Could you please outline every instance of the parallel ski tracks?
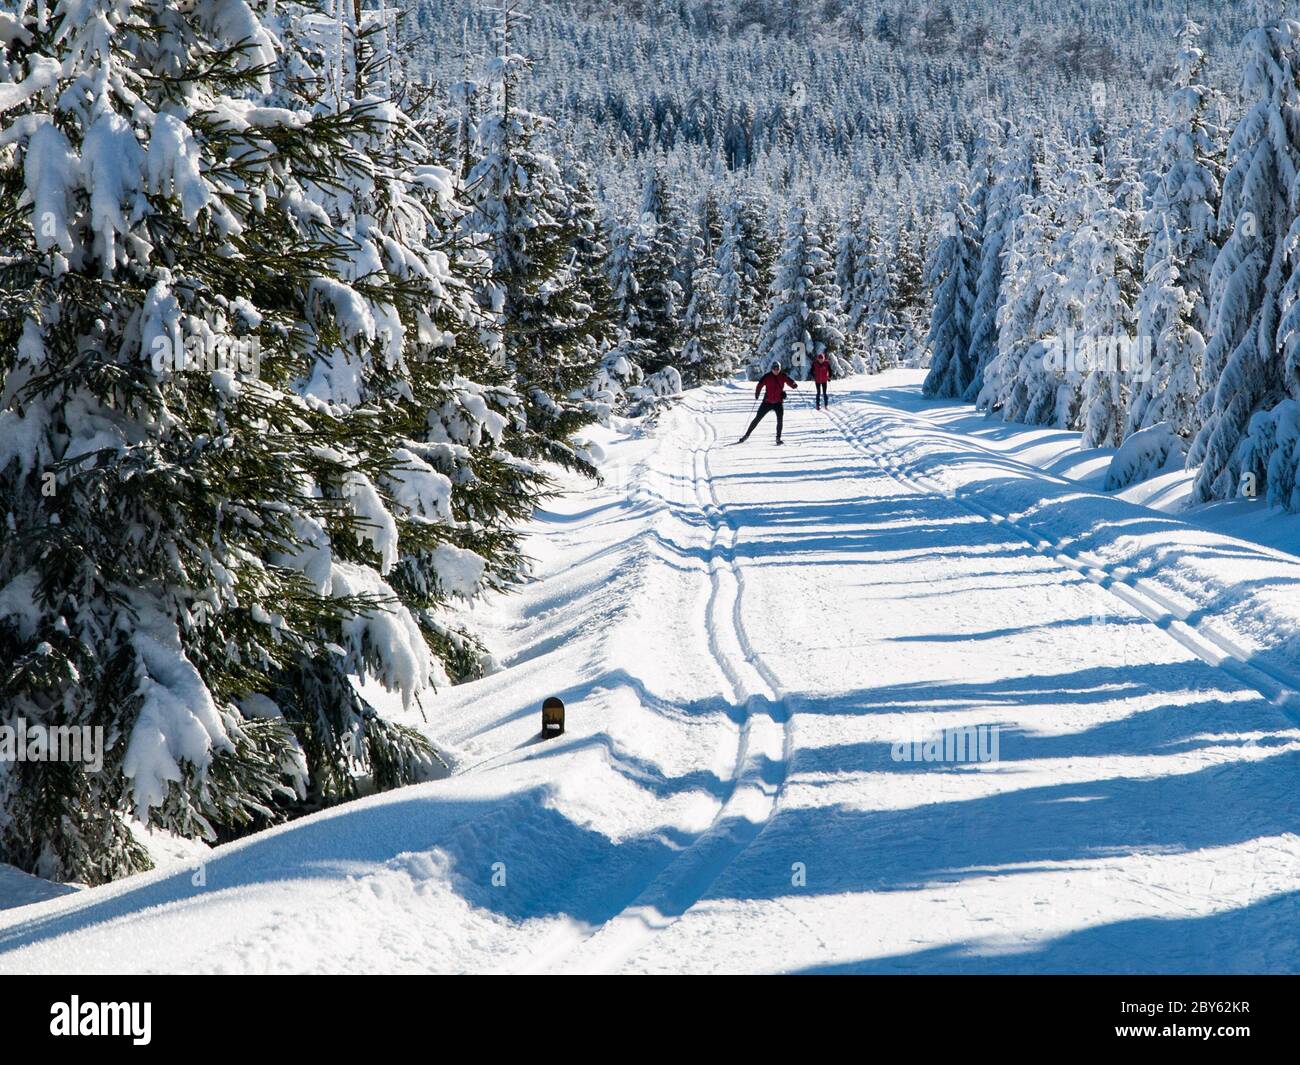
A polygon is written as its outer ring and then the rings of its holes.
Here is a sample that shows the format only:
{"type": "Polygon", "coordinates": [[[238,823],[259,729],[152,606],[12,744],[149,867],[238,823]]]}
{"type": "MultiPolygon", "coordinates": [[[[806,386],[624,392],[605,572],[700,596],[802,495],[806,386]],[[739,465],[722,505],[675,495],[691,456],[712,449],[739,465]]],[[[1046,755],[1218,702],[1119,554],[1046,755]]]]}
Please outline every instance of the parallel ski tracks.
{"type": "Polygon", "coordinates": [[[701,439],[690,448],[691,471],[696,503],[709,528],[707,553],[710,587],[703,620],[708,646],[727,688],[724,694],[739,716],[736,755],[724,800],[711,824],[651,877],[636,897],[608,922],[577,933],[578,938],[531,966],[534,971],[604,973],[618,970],[654,938],[675,923],[704,896],[721,875],[758,836],[773,816],[788,776],[793,750],[793,728],[789,701],[774,673],[752,646],[743,621],[746,578],[736,556],[740,528],[717,495],[709,455],[717,443],[711,404],[704,410],[693,410],[701,439]]]}
{"type": "MultiPolygon", "coordinates": [[[[1151,582],[1118,565],[1109,565],[1062,541],[1041,534],[963,494],[956,492],[924,473],[906,469],[900,455],[883,442],[884,430],[865,431],[846,421],[828,408],[828,419],[855,450],[901,486],[923,494],[937,495],[949,499],[971,514],[1010,531],[1040,554],[1075,572],[1123,602],[1201,660],[1259,693],[1291,720],[1300,725],[1300,679],[1266,663],[1255,662],[1236,641],[1214,630],[1204,621],[1198,621],[1151,582]]],[[[910,417],[862,400],[854,404],[865,412],[875,412],[877,417],[934,424],[927,419],[910,417]]],[[[973,444],[978,450],[997,456],[986,449],[973,444]]]]}

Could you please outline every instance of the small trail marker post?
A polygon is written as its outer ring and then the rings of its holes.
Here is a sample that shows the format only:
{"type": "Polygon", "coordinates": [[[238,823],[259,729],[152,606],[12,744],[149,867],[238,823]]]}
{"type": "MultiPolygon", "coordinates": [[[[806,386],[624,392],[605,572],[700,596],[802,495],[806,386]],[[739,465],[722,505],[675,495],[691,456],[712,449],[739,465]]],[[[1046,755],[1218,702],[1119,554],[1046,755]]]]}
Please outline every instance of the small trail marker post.
{"type": "Polygon", "coordinates": [[[562,734],[565,728],[565,705],[559,698],[549,697],[544,701],[542,709],[542,726],[541,735],[543,739],[562,734]]]}

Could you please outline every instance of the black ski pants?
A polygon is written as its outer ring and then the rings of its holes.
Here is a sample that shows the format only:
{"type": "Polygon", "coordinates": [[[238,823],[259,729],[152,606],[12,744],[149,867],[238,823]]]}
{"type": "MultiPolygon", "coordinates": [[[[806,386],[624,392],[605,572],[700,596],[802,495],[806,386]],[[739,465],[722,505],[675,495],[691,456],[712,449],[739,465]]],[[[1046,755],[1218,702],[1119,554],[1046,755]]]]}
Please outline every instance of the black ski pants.
{"type": "Polygon", "coordinates": [[[765,401],[760,406],[745,434],[742,438],[742,442],[748,439],[763,418],[771,411],[776,411],[776,437],[777,441],[781,440],[783,425],[783,402],[771,403],[765,401]]]}

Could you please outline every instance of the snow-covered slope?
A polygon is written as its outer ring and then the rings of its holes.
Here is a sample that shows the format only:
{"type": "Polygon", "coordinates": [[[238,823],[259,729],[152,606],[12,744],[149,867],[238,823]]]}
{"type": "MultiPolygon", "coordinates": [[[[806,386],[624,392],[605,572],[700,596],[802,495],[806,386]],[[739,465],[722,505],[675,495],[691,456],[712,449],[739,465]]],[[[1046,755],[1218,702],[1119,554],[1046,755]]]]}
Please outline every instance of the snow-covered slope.
{"type": "Polygon", "coordinates": [[[742,432],[753,397],[743,385],[696,390],[649,435],[609,442],[610,485],[559,501],[535,523],[538,581],[483,610],[504,669],[425,703],[435,729],[460,758],[452,778],[380,795],[214,850],[202,868],[164,871],[0,913],[0,971],[954,971],[1276,971],[1300,969],[1300,733],[1291,703],[1300,654],[1300,560],[1100,494],[1035,468],[1032,438],[977,439],[917,399],[914,372],[835,383],[830,414],[814,412],[800,394],[787,413],[787,448],[772,447],[770,422],[744,447],[723,447],[742,432]],[[997,761],[955,764],[897,760],[942,728],[996,725],[997,761]],[[554,693],[569,705],[566,735],[539,743],[540,702],[554,693]]]}
{"type": "Polygon", "coordinates": [[[58,884],[33,876],[6,864],[0,864],[0,909],[22,906],[71,893],[77,889],[70,886],[58,884]]]}

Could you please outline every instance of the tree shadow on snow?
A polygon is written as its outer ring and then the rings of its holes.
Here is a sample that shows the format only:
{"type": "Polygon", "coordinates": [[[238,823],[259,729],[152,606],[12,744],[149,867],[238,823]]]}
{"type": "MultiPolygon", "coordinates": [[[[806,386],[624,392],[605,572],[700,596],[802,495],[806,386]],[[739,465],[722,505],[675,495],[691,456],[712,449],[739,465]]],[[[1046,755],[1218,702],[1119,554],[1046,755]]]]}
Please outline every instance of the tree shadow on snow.
{"type": "Polygon", "coordinates": [[[1300,892],[1290,892],[1242,907],[1195,917],[1153,917],[1109,922],[1013,949],[972,940],[914,952],[805,968],[798,972],[808,974],[896,974],[907,973],[1008,974],[1275,974],[1300,972],[1300,892]]]}

